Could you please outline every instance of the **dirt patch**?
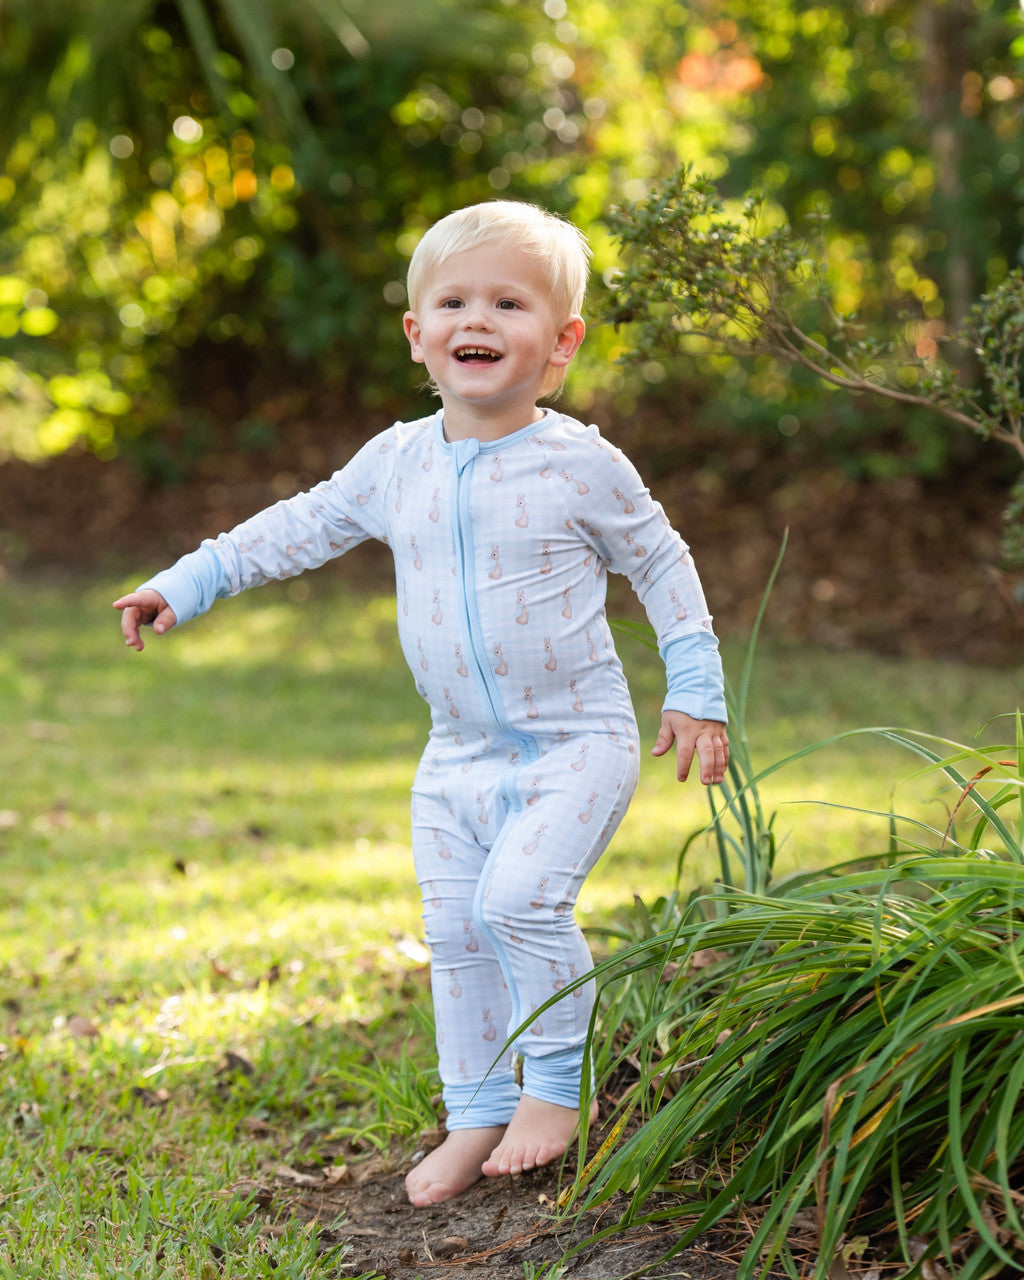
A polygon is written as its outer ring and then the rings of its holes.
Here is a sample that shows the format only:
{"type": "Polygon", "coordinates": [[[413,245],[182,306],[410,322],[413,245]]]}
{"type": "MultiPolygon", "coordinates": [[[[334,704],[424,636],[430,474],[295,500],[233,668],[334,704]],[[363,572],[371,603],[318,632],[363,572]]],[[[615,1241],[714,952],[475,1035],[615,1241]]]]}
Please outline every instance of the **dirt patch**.
{"type": "MultiPolygon", "coordinates": [[[[387,1280],[463,1280],[468,1274],[486,1280],[523,1280],[546,1264],[564,1263],[563,1276],[575,1280],[616,1280],[637,1275],[657,1280],[733,1280],[751,1232],[748,1225],[703,1235],[695,1243],[667,1258],[689,1221],[684,1216],[668,1223],[633,1225],[596,1244],[586,1244],[595,1234],[617,1222],[628,1205],[624,1195],[582,1215],[559,1213],[559,1195],[572,1181],[575,1159],[509,1179],[484,1179],[455,1200],[429,1209],[411,1209],[403,1189],[408,1160],[398,1156],[377,1157],[305,1175],[298,1171],[277,1170],[278,1184],[294,1176],[324,1183],[288,1193],[266,1191],[267,1204],[312,1225],[324,1251],[347,1241],[351,1249],[338,1265],[338,1276],[380,1275],[387,1280]]],[[[423,1134],[418,1150],[426,1150],[444,1135],[423,1134]]],[[[667,1195],[656,1207],[664,1210],[680,1203],[667,1195]]],[[[591,1155],[606,1135],[598,1133],[591,1136],[591,1155]]]]}

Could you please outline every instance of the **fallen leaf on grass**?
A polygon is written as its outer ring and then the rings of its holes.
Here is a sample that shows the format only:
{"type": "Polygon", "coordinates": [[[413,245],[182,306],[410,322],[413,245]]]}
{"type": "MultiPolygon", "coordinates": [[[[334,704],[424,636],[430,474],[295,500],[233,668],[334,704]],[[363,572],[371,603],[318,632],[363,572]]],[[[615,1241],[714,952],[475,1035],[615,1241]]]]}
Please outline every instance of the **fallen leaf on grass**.
{"type": "Polygon", "coordinates": [[[326,1188],[348,1185],[352,1179],[348,1166],[343,1163],[327,1167],[323,1172],[324,1179],[322,1184],[326,1188]]]}
{"type": "Polygon", "coordinates": [[[267,1208],[275,1201],[272,1191],[261,1183],[248,1179],[242,1179],[228,1187],[222,1189],[216,1193],[218,1198],[226,1200],[241,1199],[251,1199],[254,1204],[261,1208],[267,1208]]]}
{"type": "Polygon", "coordinates": [[[15,1119],[15,1123],[34,1127],[37,1122],[41,1119],[41,1108],[38,1102],[28,1102],[22,1101],[18,1107],[18,1113],[15,1119]]]}
{"type": "Polygon", "coordinates": [[[219,1076],[237,1073],[251,1078],[255,1073],[255,1068],[249,1059],[244,1056],[233,1051],[226,1051],[221,1065],[215,1073],[219,1076]]]}
{"type": "MultiPolygon", "coordinates": [[[[351,1185],[359,1186],[371,1181],[379,1176],[389,1174],[393,1169],[393,1158],[387,1154],[378,1154],[364,1160],[360,1160],[350,1171],[350,1179],[351,1185]]],[[[345,1185],[349,1185],[347,1181],[345,1185]]]]}
{"type": "Polygon", "coordinates": [[[69,1034],[76,1039],[97,1038],[101,1033],[98,1027],[89,1019],[83,1016],[75,1014],[67,1019],[66,1028],[69,1034]]]}
{"type": "Polygon", "coordinates": [[[909,1253],[912,1260],[920,1263],[921,1274],[925,1280],[951,1280],[950,1272],[934,1257],[926,1256],[935,1242],[921,1236],[915,1236],[908,1239],[909,1253]]]}
{"type": "Polygon", "coordinates": [[[450,1236],[442,1239],[437,1245],[433,1246],[432,1252],[436,1258],[450,1258],[467,1251],[470,1245],[466,1238],[459,1236],[450,1236]]]}
{"type": "Polygon", "coordinates": [[[296,1186],[315,1188],[322,1190],[347,1185],[351,1180],[351,1173],[345,1164],[331,1166],[309,1173],[282,1164],[274,1167],[274,1176],[280,1181],[296,1186]]]}
{"type": "Polygon", "coordinates": [[[307,1173],[289,1166],[281,1164],[274,1167],[274,1175],[277,1180],[296,1186],[321,1188],[324,1182],[323,1171],[319,1170],[314,1173],[307,1173]]]}
{"type": "Polygon", "coordinates": [[[147,1087],[136,1086],[131,1089],[132,1098],[141,1105],[148,1108],[161,1109],[169,1103],[171,1096],[170,1092],[165,1088],[151,1089],[147,1087]]]}

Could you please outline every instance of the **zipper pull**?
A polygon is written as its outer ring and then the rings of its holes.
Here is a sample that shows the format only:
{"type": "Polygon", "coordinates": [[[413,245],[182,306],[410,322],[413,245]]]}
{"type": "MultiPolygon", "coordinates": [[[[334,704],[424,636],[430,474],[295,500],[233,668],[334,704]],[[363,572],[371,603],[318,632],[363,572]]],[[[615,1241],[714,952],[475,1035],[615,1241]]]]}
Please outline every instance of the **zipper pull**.
{"type": "Polygon", "coordinates": [[[464,470],[480,451],[480,440],[474,437],[456,439],[453,443],[453,454],[457,472],[461,476],[464,470]]]}

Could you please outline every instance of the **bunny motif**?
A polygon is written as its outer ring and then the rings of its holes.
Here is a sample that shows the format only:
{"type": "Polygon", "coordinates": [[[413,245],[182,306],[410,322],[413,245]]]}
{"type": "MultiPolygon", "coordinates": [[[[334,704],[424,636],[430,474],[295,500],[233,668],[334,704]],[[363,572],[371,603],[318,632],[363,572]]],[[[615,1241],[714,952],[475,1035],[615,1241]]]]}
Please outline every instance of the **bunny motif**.
{"type": "Polygon", "coordinates": [[[541,840],[548,827],[548,823],[542,823],[536,830],[532,839],[522,846],[522,853],[527,856],[531,856],[536,853],[540,845],[541,840]]]}
{"type": "Polygon", "coordinates": [[[553,643],[550,637],[545,637],[544,644],[544,650],[547,658],[544,664],[545,669],[551,672],[557,671],[558,663],[554,653],[553,643]]]}
{"type": "Polygon", "coordinates": [[[633,502],[623,492],[619,487],[614,487],[612,492],[622,507],[624,514],[629,515],[634,514],[636,508],[633,502]]]}
{"type": "Polygon", "coordinates": [[[586,808],[578,814],[579,821],[584,824],[589,823],[592,817],[594,807],[598,798],[597,792],[592,792],[589,797],[586,808]]]}
{"type": "Polygon", "coordinates": [[[574,998],[553,1002],[508,1049],[525,1057],[524,1079],[534,1078],[557,1096],[543,1063],[580,1042],[592,1010],[591,958],[573,914],[581,884],[612,838],[635,786],[639,753],[634,714],[603,610],[608,570],[624,575],[642,598],[663,648],[710,625],[689,553],[625,458],[601,439],[599,432],[546,408],[535,425],[497,440],[448,436],[443,412],[382,432],[380,449],[360,450],[343,480],[328,480],[268,524],[247,526],[228,556],[234,586],[241,555],[246,587],[260,574],[290,573],[369,538],[391,546],[397,580],[396,620],[417,687],[431,707],[430,737],[413,784],[413,847],[431,959],[441,1077],[450,1116],[473,1109],[488,1124],[490,1099],[512,1090],[510,1053],[497,1054],[508,1032],[569,987],[574,998]]]}

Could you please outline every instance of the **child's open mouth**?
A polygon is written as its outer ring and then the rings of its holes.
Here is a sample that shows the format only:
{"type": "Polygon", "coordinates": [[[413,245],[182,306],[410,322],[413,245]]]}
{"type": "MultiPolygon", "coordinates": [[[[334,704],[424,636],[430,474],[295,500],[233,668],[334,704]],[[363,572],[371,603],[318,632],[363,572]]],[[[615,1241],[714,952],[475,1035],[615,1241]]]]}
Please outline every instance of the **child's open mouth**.
{"type": "Polygon", "coordinates": [[[496,363],[501,357],[495,352],[481,347],[464,347],[455,351],[455,357],[460,363],[481,362],[487,364],[496,363]]]}

